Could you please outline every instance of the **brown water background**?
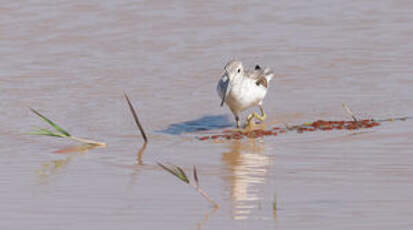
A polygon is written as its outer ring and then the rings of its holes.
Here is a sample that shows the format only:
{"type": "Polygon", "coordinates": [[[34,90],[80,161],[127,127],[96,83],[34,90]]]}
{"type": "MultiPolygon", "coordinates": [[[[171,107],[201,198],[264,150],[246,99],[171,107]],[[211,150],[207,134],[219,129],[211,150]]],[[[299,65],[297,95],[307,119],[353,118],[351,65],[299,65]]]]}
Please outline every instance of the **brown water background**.
{"type": "Polygon", "coordinates": [[[54,1],[2,1],[0,7],[0,155],[0,229],[273,229],[413,229],[413,126],[411,121],[385,123],[373,129],[362,131],[336,131],[299,134],[291,133],[282,136],[247,141],[201,142],[194,138],[205,133],[215,133],[234,125],[229,109],[219,107],[220,101],[215,91],[216,84],[226,62],[234,58],[240,59],[248,66],[259,64],[273,68],[279,77],[272,81],[264,106],[268,114],[267,126],[279,125],[282,121],[294,124],[321,119],[350,119],[340,104],[346,102],[360,118],[384,118],[413,115],[413,1],[349,1],[345,0],[285,1],[100,1],[58,0],[54,1]],[[66,140],[24,135],[35,126],[47,126],[28,110],[28,106],[34,107],[74,134],[107,142],[108,147],[85,152],[60,155],[52,152],[72,144],[66,140]],[[201,185],[221,206],[216,211],[197,193],[156,166],[157,161],[174,163],[189,171],[194,164],[198,168],[201,185]],[[127,92],[137,109],[150,140],[143,157],[143,165],[136,165],[136,153],[141,143],[122,93],[127,92]],[[272,204],[275,199],[278,211],[273,212],[272,204]]]}

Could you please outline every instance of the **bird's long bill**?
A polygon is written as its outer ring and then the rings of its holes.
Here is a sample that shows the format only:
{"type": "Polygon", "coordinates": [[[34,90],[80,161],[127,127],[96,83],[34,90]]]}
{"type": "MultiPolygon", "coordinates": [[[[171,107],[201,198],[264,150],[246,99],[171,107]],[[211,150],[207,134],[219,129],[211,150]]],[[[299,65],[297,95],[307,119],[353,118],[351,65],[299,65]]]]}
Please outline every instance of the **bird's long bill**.
{"type": "Polygon", "coordinates": [[[229,93],[231,89],[231,86],[230,81],[228,78],[227,84],[225,86],[222,99],[221,106],[222,107],[225,101],[225,100],[229,93]]]}

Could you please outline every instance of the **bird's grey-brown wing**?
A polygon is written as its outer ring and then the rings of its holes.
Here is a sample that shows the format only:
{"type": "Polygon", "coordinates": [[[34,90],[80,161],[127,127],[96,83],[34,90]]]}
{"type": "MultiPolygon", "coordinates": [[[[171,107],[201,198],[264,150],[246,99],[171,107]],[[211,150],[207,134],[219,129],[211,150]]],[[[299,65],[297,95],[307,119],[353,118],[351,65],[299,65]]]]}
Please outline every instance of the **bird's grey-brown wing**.
{"type": "Polygon", "coordinates": [[[256,84],[259,86],[260,85],[265,87],[266,89],[268,86],[268,82],[266,76],[266,72],[258,65],[256,65],[254,69],[254,70],[249,71],[247,75],[250,78],[256,80],[256,84]]]}
{"type": "Polygon", "coordinates": [[[256,85],[260,86],[258,85],[260,85],[266,88],[268,87],[268,83],[267,79],[264,74],[256,81],[256,85]]]}
{"type": "Polygon", "coordinates": [[[257,64],[253,70],[249,70],[246,75],[248,75],[246,76],[252,79],[257,80],[261,77],[259,76],[262,75],[263,71],[259,65],[258,66],[257,64]]]}
{"type": "Polygon", "coordinates": [[[229,85],[229,79],[226,75],[219,80],[219,81],[217,85],[217,91],[219,96],[222,100],[220,106],[223,106],[229,85]]]}

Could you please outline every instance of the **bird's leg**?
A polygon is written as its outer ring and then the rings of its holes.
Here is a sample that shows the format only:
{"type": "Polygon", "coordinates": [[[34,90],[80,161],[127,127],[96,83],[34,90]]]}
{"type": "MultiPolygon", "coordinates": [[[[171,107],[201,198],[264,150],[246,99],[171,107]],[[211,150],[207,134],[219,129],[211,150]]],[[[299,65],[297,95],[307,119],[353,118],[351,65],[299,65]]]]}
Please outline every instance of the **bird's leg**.
{"type": "Polygon", "coordinates": [[[262,121],[264,121],[267,117],[267,116],[264,111],[262,105],[259,105],[260,110],[261,114],[261,116],[257,116],[258,119],[262,121]]]}
{"type": "Polygon", "coordinates": [[[241,123],[238,115],[235,115],[235,119],[237,124],[237,128],[239,129],[241,125],[241,123]]]}
{"type": "Polygon", "coordinates": [[[261,115],[258,115],[258,114],[254,112],[249,115],[247,119],[247,126],[249,126],[251,121],[254,117],[260,120],[260,121],[264,121],[266,118],[267,117],[264,111],[262,106],[260,105],[258,105],[261,113],[261,115]]]}

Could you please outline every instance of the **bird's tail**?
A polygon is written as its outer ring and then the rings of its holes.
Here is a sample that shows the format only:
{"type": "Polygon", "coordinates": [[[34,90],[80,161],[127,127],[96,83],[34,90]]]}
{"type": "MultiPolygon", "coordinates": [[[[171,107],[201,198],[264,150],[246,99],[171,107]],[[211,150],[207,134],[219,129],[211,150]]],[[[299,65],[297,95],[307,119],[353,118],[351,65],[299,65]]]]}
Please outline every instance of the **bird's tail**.
{"type": "Polygon", "coordinates": [[[274,72],[269,68],[265,68],[263,72],[264,75],[268,83],[274,76],[274,72]]]}

